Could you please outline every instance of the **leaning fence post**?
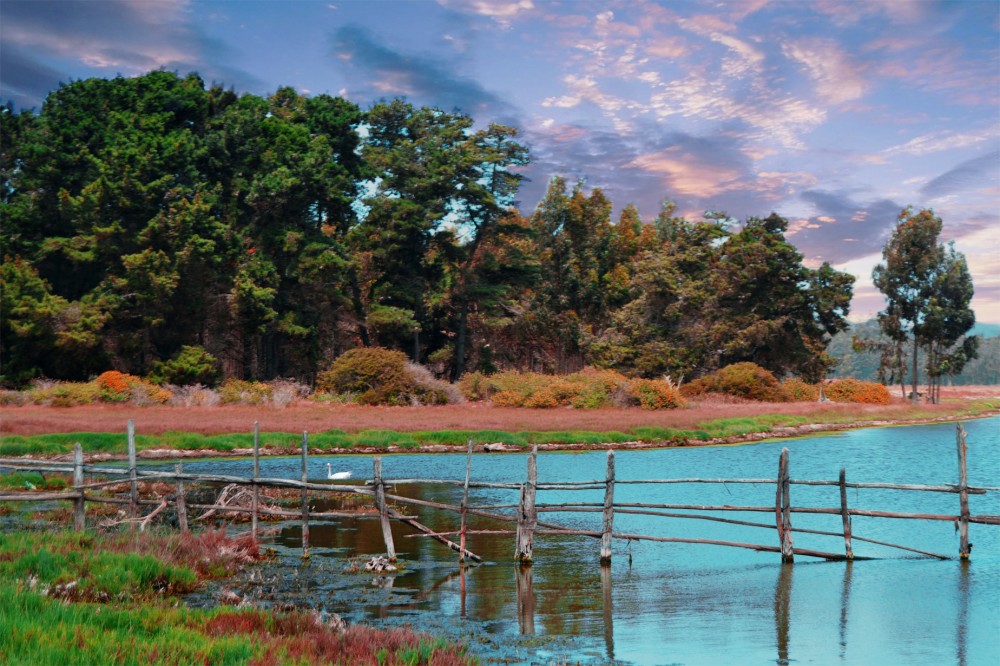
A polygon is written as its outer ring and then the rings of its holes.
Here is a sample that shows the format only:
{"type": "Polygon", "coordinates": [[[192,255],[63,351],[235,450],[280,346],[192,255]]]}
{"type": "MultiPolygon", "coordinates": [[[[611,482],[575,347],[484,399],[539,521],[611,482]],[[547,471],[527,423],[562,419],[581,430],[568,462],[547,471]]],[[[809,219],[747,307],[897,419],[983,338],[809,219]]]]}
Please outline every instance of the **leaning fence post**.
{"type": "Polygon", "coordinates": [[[960,508],[959,526],[960,542],[960,559],[966,560],[970,558],[971,548],[969,542],[968,528],[970,515],[968,499],[967,456],[966,432],[960,422],[957,426],[957,444],[959,464],[959,486],[960,508]]]}
{"type": "Polygon", "coordinates": [[[375,496],[376,506],[380,516],[380,520],[387,557],[392,561],[397,560],[385,498],[385,494],[384,483],[382,477],[382,459],[380,455],[373,458],[373,479],[375,490],[375,496]]]}
{"type": "Polygon", "coordinates": [[[177,476],[176,483],[176,510],[179,529],[183,532],[188,532],[188,520],[186,506],[184,480],[180,477],[183,473],[183,467],[182,463],[177,463],[175,467],[175,472],[177,476]]]}
{"type": "Polygon", "coordinates": [[[259,421],[254,421],[253,446],[253,478],[252,517],[252,536],[255,541],[258,538],[259,488],[257,481],[259,477],[259,454],[260,432],[259,421]]]}
{"type": "Polygon", "coordinates": [[[846,476],[846,468],[840,468],[839,480],[843,534],[845,542],[845,552],[847,560],[853,560],[854,558],[852,547],[852,533],[851,520],[848,508],[847,499],[846,476]]]}
{"type": "MultiPolygon", "coordinates": [[[[302,559],[308,560],[310,556],[309,551],[309,525],[308,502],[308,489],[303,486],[302,493],[302,549],[303,547],[302,559]]],[[[307,468],[308,460],[308,436],[307,431],[303,431],[301,449],[301,480],[304,484],[308,482],[308,472],[307,468]]]]}
{"type": "Polygon", "coordinates": [[[74,500],[74,526],[77,531],[83,531],[85,528],[85,492],[82,487],[84,484],[83,461],[82,445],[78,442],[74,446],[74,457],[73,480],[74,489],[79,493],[78,497],[74,500]]]}
{"type": "MultiPolygon", "coordinates": [[[[459,557],[459,562],[461,566],[465,561],[467,518],[468,496],[471,471],[472,453],[472,438],[469,437],[467,443],[467,459],[466,472],[461,510],[460,544],[459,557]]],[[[462,582],[464,588],[464,574],[462,582]]]]}
{"type": "Polygon", "coordinates": [[[600,554],[600,561],[603,563],[609,563],[611,559],[612,527],[613,523],[613,505],[615,478],[615,464],[614,451],[609,449],[607,453],[607,469],[606,486],[603,513],[602,532],[600,554]]]}
{"type": "Polygon", "coordinates": [[[529,455],[527,471],[527,481],[521,488],[521,495],[519,504],[518,521],[515,552],[515,559],[522,563],[531,563],[533,558],[533,533],[537,524],[537,514],[535,506],[535,502],[537,483],[537,445],[535,445],[529,455]]]}
{"type": "Polygon", "coordinates": [[[788,460],[789,452],[785,447],[780,454],[776,493],[776,520],[781,549],[782,562],[792,562],[794,558],[790,517],[790,490],[788,460]]]}
{"type": "Polygon", "coordinates": [[[129,508],[129,516],[132,521],[129,526],[134,530],[135,526],[134,520],[137,518],[138,512],[137,481],[135,429],[134,420],[129,419],[127,427],[127,441],[130,485],[129,508]]]}

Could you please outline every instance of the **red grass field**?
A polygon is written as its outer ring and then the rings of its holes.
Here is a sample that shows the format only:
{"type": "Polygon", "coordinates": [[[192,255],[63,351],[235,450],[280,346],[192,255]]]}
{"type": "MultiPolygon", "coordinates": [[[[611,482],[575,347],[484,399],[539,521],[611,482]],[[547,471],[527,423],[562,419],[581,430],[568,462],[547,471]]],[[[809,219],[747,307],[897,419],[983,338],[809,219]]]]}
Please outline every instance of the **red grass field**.
{"type": "Polygon", "coordinates": [[[68,432],[123,432],[129,419],[135,419],[137,431],[144,434],[157,434],[167,431],[182,431],[206,434],[249,432],[255,420],[259,420],[263,431],[287,432],[341,430],[352,432],[363,430],[421,431],[432,430],[577,431],[626,431],[643,426],[691,429],[703,422],[716,419],[750,417],[765,414],[813,415],[817,422],[925,420],[953,415],[961,405],[979,399],[1000,397],[1000,386],[948,387],[942,389],[944,404],[913,407],[897,398],[889,406],[805,403],[757,403],[734,400],[705,400],[677,410],[649,411],[637,408],[596,410],[503,408],[477,403],[444,406],[400,407],[328,406],[304,401],[285,408],[276,408],[235,405],[190,408],[162,406],[94,405],[64,408],[35,406],[5,407],[0,411],[0,434],[27,435],[68,432]]]}

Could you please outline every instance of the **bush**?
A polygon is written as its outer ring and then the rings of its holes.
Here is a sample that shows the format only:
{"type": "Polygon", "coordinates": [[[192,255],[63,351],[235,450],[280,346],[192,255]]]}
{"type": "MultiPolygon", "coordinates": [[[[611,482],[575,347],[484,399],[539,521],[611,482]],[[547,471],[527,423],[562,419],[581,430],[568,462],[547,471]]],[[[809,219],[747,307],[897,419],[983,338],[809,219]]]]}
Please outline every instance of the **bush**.
{"type": "Polygon", "coordinates": [[[786,399],[777,380],[771,372],[751,362],[744,362],[727,366],[715,372],[690,382],[681,388],[681,393],[688,398],[706,393],[720,393],[757,401],[772,402],[781,402],[786,399]]]}
{"type": "Polygon", "coordinates": [[[177,356],[171,360],[154,363],[148,380],[156,384],[172,384],[180,386],[198,384],[209,386],[217,385],[221,377],[221,373],[217,359],[200,346],[186,346],[182,347],[177,356]]]}
{"type": "Polygon", "coordinates": [[[228,379],[219,389],[219,396],[223,404],[238,404],[261,405],[270,401],[272,392],[271,386],[262,382],[234,379],[228,379]]]}
{"type": "Polygon", "coordinates": [[[102,392],[95,382],[39,382],[26,393],[28,399],[35,404],[48,406],[67,407],[92,404],[100,401],[102,397],[102,392]]]}
{"type": "Polygon", "coordinates": [[[426,368],[409,362],[402,352],[373,347],[352,349],[338,357],[329,369],[318,376],[316,386],[318,392],[341,394],[356,394],[358,404],[384,405],[445,404],[461,397],[445,383],[436,379],[426,368]]]}
{"type": "Polygon", "coordinates": [[[486,376],[478,372],[466,374],[460,381],[460,387],[468,400],[489,400],[496,406],[546,408],[569,406],[582,409],[601,408],[619,404],[625,406],[640,406],[652,409],[679,407],[684,403],[675,386],[664,380],[631,380],[616,371],[586,368],[579,372],[563,376],[557,376],[509,371],[486,376]]]}
{"type": "Polygon", "coordinates": [[[857,380],[852,378],[845,378],[832,381],[824,385],[824,392],[827,398],[835,402],[848,402],[885,405],[890,404],[891,396],[887,387],[881,383],[857,380]]]}
{"type": "Polygon", "coordinates": [[[631,402],[645,409],[670,409],[684,406],[684,401],[678,389],[671,383],[665,380],[639,379],[630,380],[626,386],[626,393],[631,402]]]}
{"type": "Polygon", "coordinates": [[[170,405],[183,407],[202,406],[214,406],[219,404],[221,400],[220,394],[216,391],[198,384],[181,386],[167,385],[166,387],[172,394],[170,401],[170,405]]]}
{"type": "Polygon", "coordinates": [[[102,373],[94,382],[100,391],[100,400],[110,402],[128,402],[140,406],[151,404],[163,404],[169,401],[172,395],[169,390],[162,388],[140,378],[132,375],[113,370],[102,373]]]}
{"type": "Polygon", "coordinates": [[[780,389],[786,401],[797,402],[811,401],[814,402],[819,399],[819,387],[814,384],[810,384],[798,378],[788,378],[781,382],[780,389]]]}

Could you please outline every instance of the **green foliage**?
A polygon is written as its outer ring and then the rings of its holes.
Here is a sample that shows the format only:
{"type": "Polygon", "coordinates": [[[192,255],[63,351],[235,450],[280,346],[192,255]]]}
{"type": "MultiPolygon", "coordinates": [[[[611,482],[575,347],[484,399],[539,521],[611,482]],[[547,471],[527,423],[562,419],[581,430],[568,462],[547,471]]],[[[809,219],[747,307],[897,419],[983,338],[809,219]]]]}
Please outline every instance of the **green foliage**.
{"type": "Polygon", "coordinates": [[[149,378],[152,383],[182,385],[199,384],[213,386],[217,384],[221,376],[218,360],[201,346],[194,346],[184,345],[176,357],[167,361],[154,363],[149,378]]]}
{"type": "Polygon", "coordinates": [[[786,399],[777,380],[771,372],[751,362],[744,362],[727,366],[717,371],[682,386],[681,393],[686,396],[694,396],[706,393],[720,393],[750,400],[769,402],[782,402],[786,399]]]}
{"type": "Polygon", "coordinates": [[[974,337],[963,338],[976,322],[970,305],[973,294],[973,287],[964,256],[952,247],[945,248],[938,240],[944,223],[928,208],[915,213],[909,206],[899,214],[897,224],[883,250],[883,261],[873,269],[873,283],[886,297],[888,307],[877,316],[882,332],[892,342],[883,345],[881,368],[891,367],[894,375],[903,377],[902,347],[908,343],[911,348],[910,378],[912,399],[916,402],[919,377],[918,356],[920,349],[924,350],[932,401],[937,402],[941,377],[959,373],[967,361],[977,356],[978,340],[974,337]],[[896,353],[887,353],[894,345],[896,353]]]}
{"type": "MultiPolygon", "coordinates": [[[[348,100],[323,95],[307,98],[285,86],[266,96],[236,94],[191,76],[159,71],[136,77],[74,81],[51,93],[40,112],[3,113],[3,258],[0,286],[0,384],[20,387],[37,377],[82,381],[109,367],[169,384],[217,384],[212,357],[231,379],[258,381],[287,376],[308,384],[342,352],[362,346],[401,350],[455,382],[468,370],[527,369],[566,374],[590,365],[638,377],[696,377],[736,362],[753,362],[781,376],[791,373],[818,382],[833,362],[824,350],[830,336],[844,328],[853,279],[826,266],[810,269],[785,237],[787,221],[775,214],[731,228],[724,214],[689,223],[668,203],[650,225],[628,204],[613,222],[613,204],[602,191],[556,177],[528,220],[513,209],[529,155],[516,129],[394,99],[363,112],[348,100]]],[[[933,310],[921,324],[929,340],[928,369],[936,378],[956,371],[975,354],[974,344],[954,337],[965,321],[961,303],[971,287],[955,254],[950,269],[939,273],[933,310]]],[[[361,402],[438,402],[449,398],[442,387],[400,377],[393,388],[357,390],[361,402]]],[[[540,406],[572,402],[593,407],[622,399],[596,389],[552,386],[527,400],[540,406]]]]}

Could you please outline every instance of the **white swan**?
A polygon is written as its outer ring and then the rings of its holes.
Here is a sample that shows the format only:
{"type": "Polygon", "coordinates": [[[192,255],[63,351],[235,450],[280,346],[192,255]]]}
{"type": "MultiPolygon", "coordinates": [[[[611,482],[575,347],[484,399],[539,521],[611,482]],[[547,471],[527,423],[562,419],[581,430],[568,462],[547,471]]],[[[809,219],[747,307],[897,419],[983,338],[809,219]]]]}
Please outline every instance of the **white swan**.
{"type": "Polygon", "coordinates": [[[337,480],[346,479],[350,478],[352,474],[350,471],[336,472],[337,473],[332,472],[331,464],[329,463],[327,464],[328,472],[328,479],[337,480]]]}

